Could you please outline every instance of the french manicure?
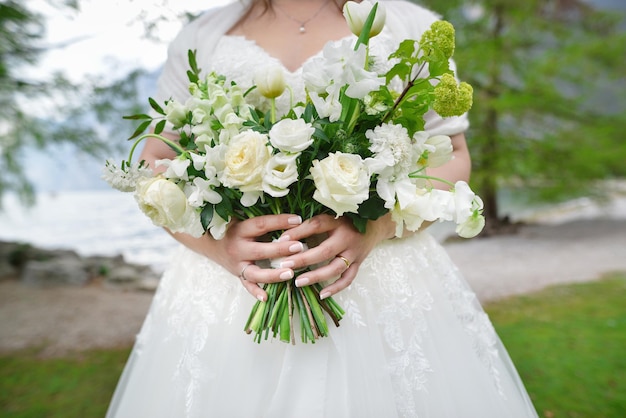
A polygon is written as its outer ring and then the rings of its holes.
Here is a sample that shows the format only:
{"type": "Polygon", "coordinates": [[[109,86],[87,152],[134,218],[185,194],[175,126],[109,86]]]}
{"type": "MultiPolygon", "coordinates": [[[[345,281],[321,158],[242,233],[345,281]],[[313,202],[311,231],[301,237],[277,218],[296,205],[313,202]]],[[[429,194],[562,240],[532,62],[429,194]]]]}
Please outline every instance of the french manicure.
{"type": "Polygon", "coordinates": [[[293,261],[289,260],[285,261],[283,261],[279,264],[279,268],[290,268],[294,267],[295,263],[293,261]]]}
{"type": "Polygon", "coordinates": [[[283,280],[288,280],[294,277],[294,272],[291,270],[287,270],[287,271],[282,272],[279,277],[283,280]]]}
{"type": "Polygon", "coordinates": [[[306,286],[309,282],[310,281],[309,278],[305,277],[301,277],[301,278],[296,279],[295,284],[297,287],[301,287],[306,286]]]}
{"type": "Polygon", "coordinates": [[[277,242],[282,242],[291,240],[290,236],[288,235],[284,235],[280,236],[277,240],[277,242]]]}
{"type": "Polygon", "coordinates": [[[289,218],[288,219],[288,224],[293,225],[300,225],[302,222],[302,218],[299,216],[293,216],[289,218]]]}
{"type": "Polygon", "coordinates": [[[331,292],[322,292],[324,293],[320,293],[320,299],[322,299],[322,300],[330,296],[331,296],[331,292]]]}
{"type": "Polygon", "coordinates": [[[304,249],[304,247],[302,243],[300,242],[298,242],[293,244],[289,247],[289,251],[293,253],[298,253],[303,251],[304,249]]]}

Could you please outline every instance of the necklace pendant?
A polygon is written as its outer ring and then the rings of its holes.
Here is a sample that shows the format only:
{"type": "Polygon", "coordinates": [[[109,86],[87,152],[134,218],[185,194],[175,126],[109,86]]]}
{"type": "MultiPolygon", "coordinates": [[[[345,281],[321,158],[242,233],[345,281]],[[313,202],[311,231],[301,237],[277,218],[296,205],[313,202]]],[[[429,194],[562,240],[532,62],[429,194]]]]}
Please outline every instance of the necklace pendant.
{"type": "Polygon", "coordinates": [[[301,25],[299,29],[299,31],[302,35],[303,34],[306,32],[304,25],[301,25]]]}

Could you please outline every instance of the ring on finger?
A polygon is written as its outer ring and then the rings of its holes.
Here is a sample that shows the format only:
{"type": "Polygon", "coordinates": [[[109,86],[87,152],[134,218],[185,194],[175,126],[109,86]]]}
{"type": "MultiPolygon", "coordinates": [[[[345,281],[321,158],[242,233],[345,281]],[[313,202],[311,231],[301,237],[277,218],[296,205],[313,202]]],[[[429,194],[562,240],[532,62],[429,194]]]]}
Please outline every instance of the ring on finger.
{"type": "Polygon", "coordinates": [[[346,266],[346,270],[350,267],[351,263],[348,259],[340,255],[338,255],[335,257],[340,259],[344,262],[346,266]]]}
{"type": "Polygon", "coordinates": [[[248,264],[244,266],[240,273],[238,277],[243,280],[245,281],[247,280],[245,276],[245,272],[247,268],[251,266],[253,264],[248,264]]]}

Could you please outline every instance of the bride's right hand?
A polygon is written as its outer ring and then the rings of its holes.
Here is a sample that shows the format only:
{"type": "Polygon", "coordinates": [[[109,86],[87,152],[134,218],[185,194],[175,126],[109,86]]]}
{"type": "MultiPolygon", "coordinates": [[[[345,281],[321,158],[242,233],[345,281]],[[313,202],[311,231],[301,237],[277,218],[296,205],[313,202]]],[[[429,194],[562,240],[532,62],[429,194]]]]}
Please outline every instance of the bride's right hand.
{"type": "Polygon", "coordinates": [[[280,215],[269,215],[256,217],[242,221],[234,221],[230,224],[224,237],[220,240],[215,241],[210,253],[205,253],[206,256],[216,261],[239,279],[248,292],[256,298],[263,301],[267,299],[267,294],[259,285],[263,283],[269,283],[285,281],[293,278],[294,274],[293,270],[289,268],[263,268],[256,265],[256,261],[279,258],[303,252],[303,244],[298,241],[287,240],[272,242],[260,242],[259,238],[269,233],[287,230],[301,224],[302,220],[299,216],[286,214],[280,215]]]}

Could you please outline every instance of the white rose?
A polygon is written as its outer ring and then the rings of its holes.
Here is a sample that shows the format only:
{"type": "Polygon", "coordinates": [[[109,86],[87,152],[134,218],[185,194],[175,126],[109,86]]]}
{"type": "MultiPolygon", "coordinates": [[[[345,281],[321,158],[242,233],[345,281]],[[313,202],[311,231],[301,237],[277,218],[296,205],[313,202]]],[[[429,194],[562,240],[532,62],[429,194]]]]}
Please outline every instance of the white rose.
{"type": "MultiPolygon", "coordinates": [[[[374,5],[373,3],[367,0],[358,3],[354,1],[349,1],[344,4],[343,11],[344,16],[352,33],[358,37],[361,33],[366,20],[374,5]]],[[[379,34],[382,30],[384,26],[386,18],[386,12],[384,7],[379,2],[370,32],[369,37],[373,37],[379,34]]]]}
{"type": "Polygon", "coordinates": [[[339,216],[346,212],[357,212],[359,205],[368,199],[370,182],[369,174],[360,155],[337,152],[320,161],[314,160],[311,172],[316,188],[313,198],[334,211],[339,216]]]}
{"type": "Polygon", "coordinates": [[[312,136],[315,130],[311,124],[306,122],[302,119],[291,119],[287,118],[279,121],[270,129],[269,133],[270,141],[273,147],[288,153],[298,153],[303,151],[310,146],[313,142],[312,136]]]}
{"type": "Polygon", "coordinates": [[[289,190],[289,186],[298,180],[297,160],[298,154],[290,154],[278,153],[272,157],[266,166],[263,181],[263,187],[264,191],[273,197],[282,197],[288,194],[289,190]]]}
{"type": "Polygon", "coordinates": [[[160,177],[145,178],[138,181],[135,196],[140,208],[152,221],[155,225],[168,228],[173,232],[177,232],[188,233],[196,237],[201,236],[204,232],[200,222],[200,218],[196,210],[189,205],[185,194],[176,184],[159,176],[160,177]]]}
{"type": "Polygon", "coordinates": [[[252,130],[247,130],[233,137],[225,153],[225,166],[221,176],[221,181],[226,187],[237,188],[244,192],[249,192],[262,191],[263,175],[265,167],[271,156],[272,149],[268,144],[268,140],[267,136],[252,130]]]}

